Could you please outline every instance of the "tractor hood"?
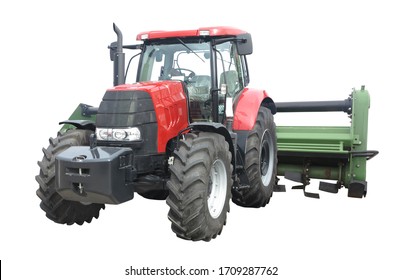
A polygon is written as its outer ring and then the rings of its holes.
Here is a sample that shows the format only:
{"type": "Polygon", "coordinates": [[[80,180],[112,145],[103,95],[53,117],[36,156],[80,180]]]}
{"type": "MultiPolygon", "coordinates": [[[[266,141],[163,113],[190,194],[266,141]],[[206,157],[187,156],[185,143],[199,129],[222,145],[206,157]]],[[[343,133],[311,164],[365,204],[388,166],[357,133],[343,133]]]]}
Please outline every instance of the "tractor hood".
{"type": "Polygon", "coordinates": [[[98,110],[96,123],[96,127],[101,128],[123,128],[138,127],[142,130],[141,126],[147,129],[154,124],[157,131],[149,135],[150,139],[141,139],[148,140],[156,145],[158,153],[165,152],[167,142],[171,139],[177,136],[177,132],[187,128],[189,124],[187,100],[183,85],[181,81],[159,81],[157,82],[144,82],[120,85],[106,91],[98,110]]]}

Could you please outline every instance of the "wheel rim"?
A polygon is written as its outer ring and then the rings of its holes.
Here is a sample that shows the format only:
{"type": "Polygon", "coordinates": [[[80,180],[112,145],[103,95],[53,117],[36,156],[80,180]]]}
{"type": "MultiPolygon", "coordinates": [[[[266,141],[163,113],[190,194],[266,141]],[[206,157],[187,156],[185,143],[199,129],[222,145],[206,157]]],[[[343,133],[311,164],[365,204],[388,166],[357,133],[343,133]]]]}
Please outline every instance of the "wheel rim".
{"type": "Polygon", "coordinates": [[[223,209],[226,200],[227,186],[227,174],[225,166],[222,160],[218,159],[213,163],[210,172],[209,192],[208,203],[208,209],[211,217],[215,219],[219,217],[223,209]]]}
{"type": "Polygon", "coordinates": [[[273,143],[272,138],[268,130],[265,130],[262,139],[261,143],[260,156],[260,169],[262,182],[264,186],[268,186],[271,180],[272,176],[274,160],[274,156],[273,143]]]}

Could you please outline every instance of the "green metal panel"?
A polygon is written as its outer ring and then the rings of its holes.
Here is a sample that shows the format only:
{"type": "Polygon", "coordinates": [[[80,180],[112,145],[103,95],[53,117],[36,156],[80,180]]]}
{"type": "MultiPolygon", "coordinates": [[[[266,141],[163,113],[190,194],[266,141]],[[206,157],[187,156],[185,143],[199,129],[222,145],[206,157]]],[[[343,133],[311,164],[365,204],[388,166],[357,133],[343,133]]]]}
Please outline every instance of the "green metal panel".
{"type": "Polygon", "coordinates": [[[278,151],[307,152],[343,153],[349,153],[345,148],[350,146],[352,141],[351,138],[351,132],[349,127],[315,127],[307,126],[303,127],[277,126],[278,151]]]}
{"type": "Polygon", "coordinates": [[[352,180],[365,181],[366,179],[366,162],[367,160],[365,156],[355,156],[362,152],[367,151],[368,129],[368,113],[370,105],[370,100],[368,92],[363,88],[358,91],[354,91],[352,95],[353,102],[351,132],[353,136],[353,144],[351,148],[351,152],[348,171],[344,179],[346,184],[349,184],[352,180]]]}

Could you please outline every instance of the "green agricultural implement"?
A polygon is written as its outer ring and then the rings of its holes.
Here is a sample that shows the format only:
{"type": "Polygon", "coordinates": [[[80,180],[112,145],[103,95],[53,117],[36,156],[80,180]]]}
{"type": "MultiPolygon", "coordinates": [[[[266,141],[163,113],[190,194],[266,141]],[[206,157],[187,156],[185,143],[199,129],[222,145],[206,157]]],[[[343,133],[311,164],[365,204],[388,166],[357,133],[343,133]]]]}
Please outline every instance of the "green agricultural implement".
{"type": "MultiPolygon", "coordinates": [[[[368,124],[368,115],[370,104],[369,94],[362,85],[361,90],[354,90],[348,99],[340,101],[292,102],[276,103],[278,112],[345,112],[351,120],[351,126],[277,126],[278,156],[278,174],[288,179],[301,183],[303,185],[296,187],[305,190],[305,186],[309,184],[311,178],[333,180],[337,183],[320,182],[319,190],[335,193],[344,185],[348,190],[348,196],[361,198],[367,194],[366,169],[366,162],[377,154],[377,151],[367,150],[368,124]]],[[[306,196],[318,198],[318,194],[305,192],[306,196]]],[[[282,189],[277,186],[278,191],[282,189]]]]}
{"type": "Polygon", "coordinates": [[[168,217],[173,231],[178,237],[189,240],[210,240],[220,234],[226,222],[230,201],[242,207],[263,207],[268,204],[274,191],[284,191],[285,187],[278,184],[281,176],[300,183],[296,188],[303,189],[306,196],[318,198],[318,194],[307,192],[306,187],[312,178],[321,179],[319,190],[335,193],[342,187],[347,187],[349,197],[363,198],[367,193],[366,162],[378,153],[367,149],[369,94],[363,87],[352,92],[348,99],[340,101],[301,102],[276,103],[265,91],[248,87],[250,80],[247,58],[253,51],[251,35],[240,29],[228,27],[211,27],[180,31],[153,31],[139,33],[136,39],[143,43],[124,46],[122,32],[114,25],[117,41],[110,44],[110,57],[113,62],[113,87],[107,90],[98,107],[80,104],[68,120],[60,122],[62,126],[56,138],[49,138],[50,145],[42,150],[44,155],[39,164],[40,170],[35,180],[40,184],[37,194],[41,200],[40,206],[48,218],[57,223],[70,225],[91,222],[107,204],[120,204],[133,199],[135,193],[149,199],[165,200],[169,207],[168,217]],[[276,126],[274,118],[275,113],[298,112],[323,112],[344,111],[351,119],[351,126],[276,126]],[[130,64],[135,57],[139,58],[135,81],[127,82],[130,64]],[[123,49],[133,53],[126,68],[123,49]]]}

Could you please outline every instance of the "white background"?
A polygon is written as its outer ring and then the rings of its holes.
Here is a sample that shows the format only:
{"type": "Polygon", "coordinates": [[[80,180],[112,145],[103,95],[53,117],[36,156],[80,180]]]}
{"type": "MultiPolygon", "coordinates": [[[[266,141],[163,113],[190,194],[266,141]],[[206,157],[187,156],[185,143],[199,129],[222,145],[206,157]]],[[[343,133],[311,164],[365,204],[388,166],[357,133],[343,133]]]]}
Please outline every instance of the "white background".
{"type": "MultiPolygon", "coordinates": [[[[401,232],[400,139],[400,107],[402,63],[402,26],[401,9],[397,1],[209,1],[38,1],[2,1],[0,5],[1,129],[0,239],[0,258],[2,262],[2,277],[8,279],[166,279],[162,277],[142,277],[124,276],[124,270],[130,266],[205,268],[217,270],[221,266],[278,266],[280,279],[401,279],[401,232]],[[321,193],[321,200],[306,199],[300,191],[288,189],[287,193],[276,193],[268,206],[262,209],[243,209],[232,204],[227,224],[220,237],[210,242],[190,242],[179,239],[171,232],[167,217],[168,207],[164,201],[150,201],[136,195],[133,201],[117,206],[107,206],[98,219],[83,226],[66,226],[55,224],[45,217],[35,193],[38,186],[34,178],[39,170],[36,162],[42,158],[41,148],[48,145],[48,137],[56,135],[59,121],[66,119],[80,102],[98,106],[105,90],[112,85],[112,66],[106,46],[116,39],[111,27],[114,21],[124,33],[124,43],[135,43],[135,35],[144,30],[164,29],[168,30],[197,28],[203,26],[224,25],[235,26],[248,31],[253,35],[254,53],[249,58],[252,86],[266,89],[275,101],[346,99],[352,88],[365,84],[371,95],[371,105],[369,127],[369,149],[380,149],[380,154],[368,163],[368,196],[363,200],[348,198],[344,189],[337,195],[321,193]]],[[[310,114],[306,116],[277,117],[277,125],[311,123],[327,124],[348,121],[345,115],[310,114]]],[[[188,279],[228,279],[221,276],[188,279]]],[[[266,276],[247,276],[251,279],[270,279],[266,276]]],[[[318,186],[317,180],[309,187],[313,192],[318,186]]]]}

